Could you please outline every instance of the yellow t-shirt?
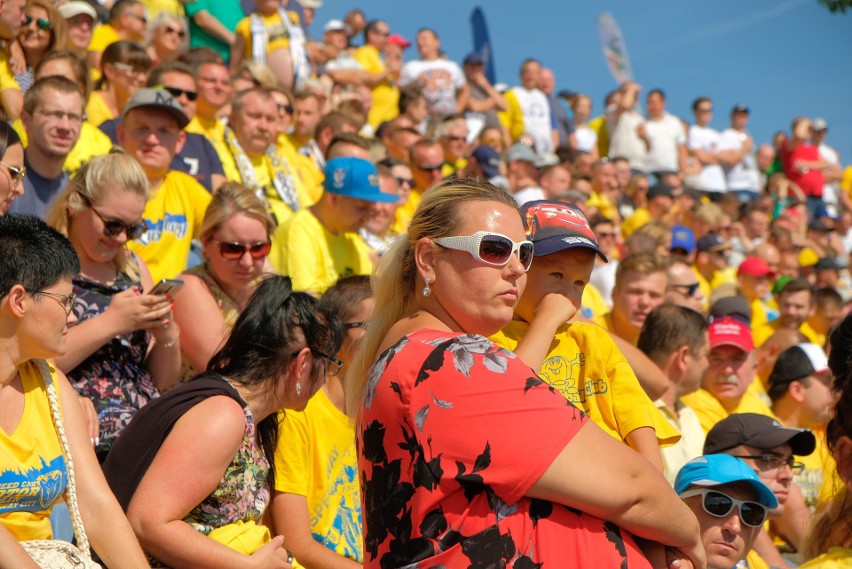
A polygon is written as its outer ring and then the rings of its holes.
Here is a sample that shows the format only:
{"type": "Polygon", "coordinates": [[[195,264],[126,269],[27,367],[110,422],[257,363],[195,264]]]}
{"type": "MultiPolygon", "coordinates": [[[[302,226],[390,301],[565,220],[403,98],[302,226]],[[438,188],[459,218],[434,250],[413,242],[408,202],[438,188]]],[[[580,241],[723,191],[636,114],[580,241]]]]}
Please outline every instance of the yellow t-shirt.
{"type": "Polygon", "coordinates": [[[816,438],[817,443],[814,452],[807,456],[795,456],[796,460],[802,462],[805,466],[804,470],[793,478],[801,491],[806,504],[812,513],[818,504],[829,500],[834,492],[832,474],[836,474],[836,464],[825,442],[825,427],[812,429],[816,438]]]}
{"type": "Polygon", "coordinates": [[[442,167],[442,176],[446,178],[453,175],[460,171],[463,171],[467,166],[468,162],[466,158],[460,157],[453,163],[449,162],[445,162],[442,167]]]}
{"type": "Polygon", "coordinates": [[[799,569],[852,569],[852,549],[841,547],[831,547],[828,552],[817,557],[799,566],[799,569]]]}
{"type": "MultiPolygon", "coordinates": [[[[206,120],[196,115],[189,123],[185,129],[188,132],[200,134],[206,138],[216,147],[217,144],[224,144],[225,140],[225,124],[218,119],[206,120]]],[[[217,152],[219,150],[217,146],[217,152]]]]}
{"type": "MultiPolygon", "coordinates": [[[[64,492],[67,482],[67,472],[60,442],[53,423],[45,385],[36,362],[27,362],[18,367],[24,394],[24,407],[20,422],[12,435],[0,430],[0,522],[17,541],[51,539],[52,533],[49,517],[52,506],[64,492]]],[[[55,368],[49,366],[55,382],[55,368]]]]}
{"type": "Polygon", "coordinates": [[[609,136],[606,124],[606,115],[603,114],[588,121],[587,126],[597,134],[597,144],[599,156],[603,157],[608,156],[609,144],[609,136]]]}
{"type": "Polygon", "coordinates": [[[102,52],[111,44],[121,40],[122,38],[115,29],[109,23],[97,25],[94,30],[88,48],[88,52],[102,52]]]}
{"type": "Polygon", "coordinates": [[[324,175],[314,160],[298,152],[296,148],[287,142],[282,142],[286,137],[279,137],[277,148],[279,153],[289,164],[296,180],[297,188],[300,198],[300,202],[305,206],[312,205],[319,201],[323,191],[322,184],[324,180],[324,175]]]}
{"type": "Polygon", "coordinates": [[[748,569],[770,569],[769,564],[753,549],[748,552],[746,556],[746,560],[748,565],[748,569]]]}
{"type": "MultiPolygon", "coordinates": [[[[770,322],[766,323],[759,327],[754,329],[753,336],[754,344],[756,348],[765,343],[768,338],[781,329],[781,323],[779,318],[770,322]]],[[[808,338],[808,341],[822,347],[825,347],[827,338],[826,334],[821,334],[814,330],[806,320],[800,326],[798,331],[808,338]]]]}
{"type": "Polygon", "coordinates": [[[363,561],[362,547],[361,508],[354,426],[346,415],[334,406],[321,389],[308,403],[304,411],[288,411],[279,418],[278,440],[275,452],[275,491],[306,496],[312,536],[315,540],[340,555],[359,562],[363,561]]]}
{"type": "Polygon", "coordinates": [[[0,48],[0,92],[11,89],[20,91],[20,87],[11,69],[9,61],[9,54],[7,50],[3,48],[0,48]]]}
{"type": "Polygon", "coordinates": [[[406,234],[409,226],[417,207],[422,199],[422,192],[416,189],[412,189],[408,199],[406,203],[401,205],[396,209],[393,223],[390,228],[390,233],[399,235],[406,234]]]}
{"type": "Polygon", "coordinates": [[[141,0],[147,11],[152,17],[161,12],[172,14],[180,17],[184,16],[184,10],[182,2],[179,0],[141,0]]]}
{"type": "MultiPolygon", "coordinates": [[[[258,13],[252,14],[260,16],[267,31],[267,54],[279,49],[289,49],[290,41],[289,31],[277,10],[273,15],[262,15],[258,13]]],[[[251,17],[246,17],[239,21],[235,29],[235,34],[241,36],[244,41],[244,57],[248,60],[253,59],[253,40],[251,30],[251,17]]],[[[286,11],[291,21],[292,25],[299,25],[299,16],[294,12],[286,11]]]]}
{"type": "Polygon", "coordinates": [[[152,278],[155,283],[164,278],[174,278],[186,269],[191,241],[199,235],[206,209],[211,200],[211,196],[192,176],[176,171],[169,171],[161,186],[153,192],[146,205],[142,216],[149,230],[139,239],[129,242],[128,248],[139,255],[149,268],[152,278]]]}
{"type": "Polygon", "coordinates": [[[703,449],[706,436],[694,411],[680,400],[676,401],[675,411],[670,410],[662,401],[656,400],[655,405],[662,415],[674,429],[681,433],[681,439],[675,444],[661,448],[661,455],[663,463],[663,473],[669,483],[673,486],[677,475],[681,468],[689,461],[704,454],[703,449]]]}
{"type": "MultiPolygon", "coordinates": [[[[769,407],[758,397],[747,390],[738,406],[730,413],[724,408],[717,398],[709,392],[702,388],[681,398],[683,402],[691,407],[698,417],[701,426],[706,434],[714,425],[731,414],[738,413],[755,413],[765,415],[777,419],[769,407]]],[[[756,377],[753,381],[760,381],[756,377]]]]}
{"type": "Polygon", "coordinates": [[[85,108],[87,119],[92,125],[98,127],[104,122],[117,117],[106,104],[98,91],[91,92],[91,94],[85,108]]]}
{"type": "Polygon", "coordinates": [[[317,294],[321,294],[342,276],[355,275],[370,275],[373,267],[369,255],[369,248],[357,233],[342,232],[336,235],[329,232],[319,221],[309,209],[305,208],[298,211],[276,229],[273,239],[270,260],[274,269],[280,274],[291,277],[294,290],[305,291],[317,294]]]}
{"type": "MultiPolygon", "coordinates": [[[[399,90],[390,79],[375,86],[372,90],[372,105],[368,112],[368,123],[375,129],[383,122],[393,120],[399,113],[398,105],[399,99],[399,90]]],[[[378,50],[374,46],[366,45],[355,50],[353,57],[366,72],[373,74],[377,74],[386,70],[386,66],[378,50]]]]}
{"type": "MultiPolygon", "coordinates": [[[[93,157],[109,153],[113,145],[109,137],[98,128],[89,122],[85,120],[81,126],[79,138],[67,156],[63,165],[63,171],[73,175],[79,168],[93,157]]],[[[25,148],[28,144],[28,137],[20,119],[15,121],[12,125],[21,138],[22,144],[25,148]]]]}
{"type": "Polygon", "coordinates": [[[807,320],[799,326],[799,332],[808,338],[808,341],[817,345],[823,348],[825,348],[828,335],[817,332],[807,320]]]}
{"type": "Polygon", "coordinates": [[[593,191],[586,203],[587,207],[597,207],[601,215],[611,220],[615,220],[619,219],[619,215],[617,207],[607,196],[593,191]]]}
{"type": "Polygon", "coordinates": [[[647,208],[641,207],[636,209],[633,213],[622,225],[621,231],[624,238],[628,238],[634,231],[652,220],[650,213],[647,208]]]}
{"type": "Polygon", "coordinates": [[[844,169],[842,178],[840,184],[841,189],[845,191],[852,197],[852,164],[844,169]]]}
{"type": "Polygon", "coordinates": [[[608,313],[610,309],[599,290],[593,284],[588,283],[585,287],[582,294],[580,311],[583,316],[590,319],[598,318],[608,313]]]}
{"type": "MultiPolygon", "coordinates": [[[[592,324],[578,322],[564,325],[557,332],[539,372],[540,377],[577,407],[584,410],[594,422],[614,438],[623,441],[630,432],[642,427],[655,428],[659,445],[664,446],[673,444],[680,440],[680,434],[666,420],[655,407],[641,387],[632,368],[606,331],[592,324]]],[[[491,337],[494,342],[507,349],[514,350],[527,332],[529,324],[519,320],[512,320],[504,329],[491,337]]]]}

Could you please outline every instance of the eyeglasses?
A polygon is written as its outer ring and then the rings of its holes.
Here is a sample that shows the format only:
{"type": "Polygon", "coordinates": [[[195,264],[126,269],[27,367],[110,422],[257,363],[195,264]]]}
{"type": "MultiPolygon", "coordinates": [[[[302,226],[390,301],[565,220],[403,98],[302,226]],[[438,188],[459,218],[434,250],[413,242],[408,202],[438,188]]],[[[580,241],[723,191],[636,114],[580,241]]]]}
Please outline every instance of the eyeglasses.
{"type": "Polygon", "coordinates": [[[49,31],[51,28],[51,23],[49,19],[41,18],[36,19],[31,16],[26,16],[23,22],[23,26],[28,26],[35,21],[37,28],[44,31],[49,31]]]}
{"type": "Polygon", "coordinates": [[[259,242],[249,245],[237,242],[223,242],[212,238],[212,242],[218,244],[220,253],[223,258],[230,260],[239,260],[248,252],[253,259],[258,259],[265,258],[269,253],[271,249],[271,244],[269,241],[265,242],[259,242]]]}
{"type": "Polygon", "coordinates": [[[178,35],[180,38],[184,38],[186,34],[184,30],[170,26],[164,26],[163,28],[166,32],[178,35]]]}
{"type": "Polygon", "coordinates": [[[767,512],[766,507],[756,502],[736,499],[720,491],[704,488],[684,492],[679,495],[682,499],[702,495],[702,508],[709,515],[721,518],[728,516],[734,507],[738,507],[740,520],[749,527],[760,527],[765,521],[767,512]]]}
{"type": "Polygon", "coordinates": [[[36,112],[49,119],[58,122],[67,117],[70,123],[81,124],[85,119],[85,115],[60,111],[37,109],[36,112]]]}
{"type": "Polygon", "coordinates": [[[111,63],[112,67],[117,70],[125,72],[129,74],[142,75],[146,75],[148,72],[148,70],[142,69],[137,68],[131,65],[118,62],[111,63]]]}
{"type": "Polygon", "coordinates": [[[421,165],[414,166],[418,169],[423,171],[430,172],[440,170],[443,168],[443,164],[438,164],[436,165],[431,165],[419,166],[421,165]]]}
{"type": "Polygon", "coordinates": [[[57,293],[53,293],[45,291],[36,291],[31,294],[39,294],[47,296],[57,301],[64,309],[66,313],[66,318],[70,315],[77,297],[74,295],[66,295],[57,293]]]}
{"type": "Polygon", "coordinates": [[[343,366],[343,362],[336,358],[325,354],[317,350],[312,349],[311,351],[318,356],[326,360],[326,371],[328,375],[336,376],[341,370],[343,366]]]}
{"type": "Polygon", "coordinates": [[[7,168],[11,175],[12,180],[16,185],[22,182],[26,174],[26,167],[24,166],[18,168],[10,165],[0,161],[0,166],[7,168]]]}
{"type": "Polygon", "coordinates": [[[669,284],[669,288],[680,289],[684,289],[686,296],[689,297],[695,296],[695,295],[699,288],[699,284],[700,283],[696,282],[691,284],[669,284]]]}
{"type": "Polygon", "coordinates": [[[597,232],[596,235],[599,240],[603,238],[614,238],[618,235],[617,234],[616,232],[597,232]]]}
{"type": "Polygon", "coordinates": [[[120,220],[107,218],[98,212],[94,207],[90,206],[91,211],[102,221],[104,226],[103,233],[105,237],[114,238],[124,231],[128,240],[133,240],[142,236],[148,229],[147,225],[144,221],[140,221],[134,224],[126,224],[120,220]]]}
{"type": "Polygon", "coordinates": [[[758,468],[762,471],[769,471],[776,470],[785,466],[789,466],[793,474],[800,474],[804,469],[804,463],[795,461],[792,457],[786,459],[778,455],[770,454],[765,454],[761,455],[733,455],[738,458],[755,460],[758,464],[758,468]]]}
{"type": "Polygon", "coordinates": [[[182,89],[173,87],[163,87],[163,89],[170,93],[173,97],[178,98],[182,95],[186,95],[187,99],[190,101],[195,101],[197,98],[197,92],[182,89]]]}
{"type": "Polygon", "coordinates": [[[400,186],[406,186],[413,188],[415,184],[415,180],[407,178],[400,177],[396,177],[396,180],[400,186]]]}
{"type": "Polygon", "coordinates": [[[287,114],[293,114],[294,110],[294,107],[290,104],[286,104],[278,103],[276,104],[278,112],[283,112],[287,114]]]}
{"type": "Polygon", "coordinates": [[[343,323],[343,329],[366,328],[368,324],[368,322],[366,321],[361,321],[359,322],[351,322],[343,323]]]}
{"type": "Polygon", "coordinates": [[[529,271],[533,258],[534,244],[530,241],[515,242],[502,234],[481,231],[468,236],[457,236],[437,238],[432,240],[437,244],[448,249],[466,251],[479,261],[485,264],[502,267],[508,264],[513,254],[517,252],[525,271],[529,271]]]}

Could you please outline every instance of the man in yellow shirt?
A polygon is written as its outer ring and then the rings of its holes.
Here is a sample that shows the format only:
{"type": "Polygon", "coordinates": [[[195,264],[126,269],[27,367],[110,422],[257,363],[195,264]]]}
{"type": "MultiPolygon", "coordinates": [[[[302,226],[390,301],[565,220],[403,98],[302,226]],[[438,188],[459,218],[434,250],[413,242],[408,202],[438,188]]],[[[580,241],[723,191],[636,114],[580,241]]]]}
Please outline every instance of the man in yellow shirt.
{"type": "Polygon", "coordinates": [[[145,6],[138,0],[121,0],[114,4],[110,12],[110,18],[108,23],[98,25],[93,32],[92,38],[88,48],[88,59],[91,67],[96,70],[100,70],[101,55],[107,46],[121,40],[138,43],[144,41],[147,28],[148,16],[145,6]]]}
{"type": "Polygon", "coordinates": [[[647,196],[647,201],[646,205],[637,209],[622,225],[622,234],[626,239],[638,228],[653,220],[656,221],[665,221],[671,210],[674,204],[672,191],[670,187],[661,183],[658,183],[649,189],[647,196]]]}
{"type": "Polygon", "coordinates": [[[397,116],[398,112],[399,91],[396,85],[394,75],[398,76],[399,68],[393,69],[389,68],[382,59],[389,35],[389,29],[386,22],[379,20],[372,20],[364,29],[364,45],[356,50],[353,55],[354,59],[370,74],[370,78],[366,83],[371,90],[373,100],[368,115],[368,122],[375,129],[383,122],[391,120],[397,116]]]}
{"type": "Polygon", "coordinates": [[[825,348],[828,335],[842,320],[845,314],[843,298],[835,288],[819,288],[812,292],[814,311],[805,323],[814,333],[807,334],[812,342],[825,348]]]}
{"type": "Polygon", "coordinates": [[[729,265],[728,256],[733,244],[714,233],[710,233],[698,238],[696,246],[697,251],[693,266],[693,270],[699,282],[701,291],[705,298],[710,299],[713,290],[722,284],[736,282],[735,270],[729,265]]]}
{"type": "Polygon", "coordinates": [[[132,97],[124,109],[118,131],[119,141],[129,155],[139,162],[146,174],[151,193],[142,216],[149,230],[139,239],[131,242],[127,245],[145,261],[155,283],[164,278],[173,278],[186,269],[192,239],[199,236],[204,215],[211,198],[209,193],[191,176],[170,169],[170,164],[185,142],[184,128],[189,121],[178,103],[169,92],[160,89],[142,88],[132,97]]]}
{"type": "Polygon", "coordinates": [[[807,321],[815,312],[813,294],[810,283],[806,279],[798,278],[791,280],[785,284],[778,295],[779,317],[755,329],[754,336],[755,344],[759,346],[778,330],[785,329],[797,330],[806,336],[811,342],[824,346],[826,337],[817,333],[807,321]]]}
{"type": "Polygon", "coordinates": [[[320,295],[340,277],[352,274],[370,274],[372,267],[368,247],[356,232],[366,224],[373,202],[394,203],[400,197],[380,192],[377,169],[370,162],[362,158],[338,157],[328,161],[325,169],[324,192],[319,202],[309,207],[301,209],[278,228],[274,235],[270,261],[277,272],[291,277],[294,289],[320,295]]]}
{"type": "MultiPolygon", "coordinates": [[[[211,50],[207,50],[207,57],[193,63],[197,86],[197,94],[196,113],[186,128],[187,132],[192,132],[202,135],[211,142],[222,160],[228,153],[225,143],[225,125],[219,118],[220,111],[229,103],[231,96],[231,83],[229,71],[223,60],[211,50]]],[[[202,56],[206,50],[199,50],[202,56]]]]}

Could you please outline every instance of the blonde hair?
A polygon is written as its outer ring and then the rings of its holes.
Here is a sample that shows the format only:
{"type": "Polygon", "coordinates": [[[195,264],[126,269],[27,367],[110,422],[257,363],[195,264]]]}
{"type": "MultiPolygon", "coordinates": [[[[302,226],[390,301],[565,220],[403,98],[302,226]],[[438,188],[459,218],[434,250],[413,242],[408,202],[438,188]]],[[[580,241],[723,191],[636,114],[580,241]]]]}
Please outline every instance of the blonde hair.
{"type": "Polygon", "coordinates": [[[227,182],[214,192],[211,201],[206,210],[200,233],[201,242],[206,242],[224,223],[235,215],[242,213],[261,222],[265,229],[268,238],[275,231],[275,224],[263,204],[253,191],[236,182],[227,182]]]}
{"type": "Polygon", "coordinates": [[[382,257],[372,276],[375,306],[379,309],[373,311],[365,334],[347,375],[346,406],[347,413],[353,418],[357,415],[363,400],[368,375],[384,339],[391,327],[414,309],[417,269],[414,257],[415,244],[422,238],[435,238],[453,235],[460,222],[460,211],[463,205],[474,202],[499,202],[517,210],[517,205],[511,196],[504,191],[479,178],[468,177],[463,179],[451,179],[438,183],[425,192],[416,210],[406,233],[397,238],[382,257]]]}
{"type": "MultiPolygon", "coordinates": [[[[147,178],[141,167],[136,161],[119,150],[113,149],[110,153],[93,158],[80,168],[65,190],[60,195],[46,218],[46,222],[67,237],[73,213],[81,212],[98,204],[103,198],[108,188],[117,187],[131,192],[135,195],[143,197],[147,203],[149,196],[149,187],[147,178]]],[[[127,263],[127,256],[119,252],[113,260],[117,269],[123,271],[130,268],[127,263]]],[[[132,278],[138,277],[137,273],[128,275],[132,278]]]]}

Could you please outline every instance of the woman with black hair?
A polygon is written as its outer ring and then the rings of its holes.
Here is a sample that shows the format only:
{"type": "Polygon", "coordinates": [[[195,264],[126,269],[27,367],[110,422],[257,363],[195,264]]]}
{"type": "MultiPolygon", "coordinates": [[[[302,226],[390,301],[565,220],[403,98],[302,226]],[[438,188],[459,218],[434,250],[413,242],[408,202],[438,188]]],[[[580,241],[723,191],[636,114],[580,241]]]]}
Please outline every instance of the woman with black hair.
{"type": "Polygon", "coordinates": [[[142,408],[115,443],[104,465],[105,474],[145,551],[158,562],[177,569],[182,567],[231,568],[289,568],[287,551],[282,548],[283,536],[271,540],[267,529],[257,524],[269,501],[274,472],[270,468],[276,441],[278,412],[285,409],[302,410],[324,382],[327,364],[342,342],[341,328],[332,315],[325,315],[311,295],[293,291],[289,278],[275,276],[263,281],[239,317],[226,344],[211,360],[207,371],[142,408]]]}
{"type": "Polygon", "coordinates": [[[20,138],[16,131],[6,122],[0,120],[0,172],[0,215],[5,215],[9,210],[14,199],[24,194],[23,178],[26,172],[24,165],[24,153],[20,138]]]}

